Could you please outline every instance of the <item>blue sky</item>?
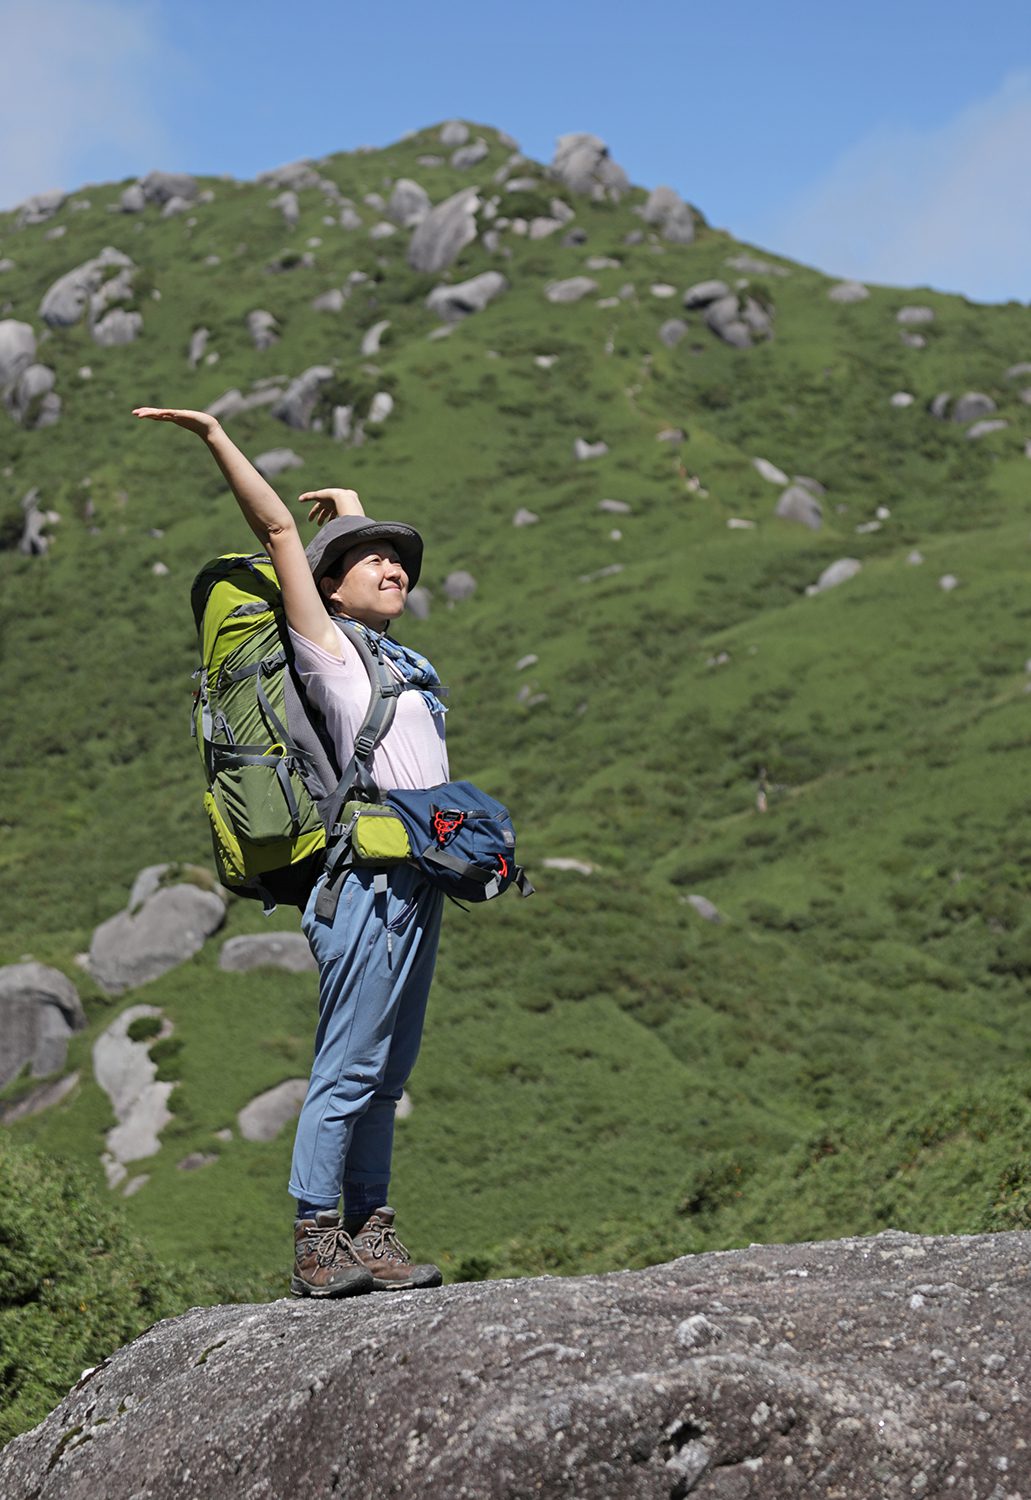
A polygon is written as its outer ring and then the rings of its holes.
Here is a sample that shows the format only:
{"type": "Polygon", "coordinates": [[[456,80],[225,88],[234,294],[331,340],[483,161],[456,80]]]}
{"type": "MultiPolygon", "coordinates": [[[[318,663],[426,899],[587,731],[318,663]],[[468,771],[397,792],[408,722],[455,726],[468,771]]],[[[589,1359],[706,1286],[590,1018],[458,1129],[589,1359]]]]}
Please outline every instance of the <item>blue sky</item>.
{"type": "Polygon", "coordinates": [[[295,8],[265,0],[0,0],[0,48],[9,61],[0,103],[0,205],[11,206],[34,191],[133,176],[155,166],[246,177],[288,160],[389,142],[408,131],[455,115],[506,129],[532,157],[550,161],[556,135],[584,129],[600,135],[637,184],[672,184],[721,228],[835,274],[962,292],[976,300],[1031,300],[1031,3],[998,0],[978,18],[968,0],[865,0],[862,6],[811,0],[725,0],[719,5],[688,0],[523,0],[515,5],[311,0],[295,8]]]}

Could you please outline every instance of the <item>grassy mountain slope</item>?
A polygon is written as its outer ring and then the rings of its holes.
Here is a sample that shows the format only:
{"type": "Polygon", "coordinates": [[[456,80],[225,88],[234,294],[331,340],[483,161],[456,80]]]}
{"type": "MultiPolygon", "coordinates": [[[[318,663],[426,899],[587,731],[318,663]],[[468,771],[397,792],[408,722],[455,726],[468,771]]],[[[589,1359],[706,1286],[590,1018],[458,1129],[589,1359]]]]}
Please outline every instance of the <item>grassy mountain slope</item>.
{"type": "MultiPolygon", "coordinates": [[[[62,517],[46,558],[0,552],[5,762],[2,959],[54,962],[80,984],[91,1027],[71,1048],[84,1080],[61,1106],[10,1130],[78,1163],[97,1182],[108,1101],[88,1076],[88,1045],[122,1005],[144,999],[165,1009],[181,1042],[174,1120],[125,1214],[158,1251],[280,1288],[290,1133],[266,1146],[213,1139],[257,1091],[306,1071],[315,1004],[310,978],[219,973],[217,937],[196,960],[119,1002],[104,999],[74,963],[95,925],[121,907],[142,864],[207,858],[198,769],[186,731],[194,654],[187,589],[200,563],[249,539],[208,457],[186,434],[132,424],[136,403],[206,405],[227,389],[329,363],[342,401],[390,390],[395,412],[361,449],[286,428],[262,408],[226,424],[249,454],[288,444],[305,460],[277,486],[286,497],[323,482],[354,485],[372,514],[409,518],[425,532],[432,615],[401,633],[438,664],[452,690],[451,765],[510,803],[540,895],[448,920],[411,1118],[401,1123],[395,1195],[420,1252],[462,1274],[624,1264],[708,1245],[879,1228],[970,1229],[1020,1213],[1031,954],[1031,860],[1024,835],[1027,714],[1028,409],[1005,369],[1031,355],[1029,310],[877,288],[858,305],[831,304],[826,277],[762,253],[769,269],[744,275],[726,262],[749,248],[704,226],[692,246],[627,241],[643,192],[606,205],[567,193],[586,244],[502,236],[507,258],[472,243],[443,278],[410,270],[405,231],[384,240],[326,225],[322,192],[302,190],[300,223],[288,231],[266,185],[210,181],[215,200],[179,217],[113,215],[121,186],[90,188],[46,227],[0,222],[4,315],[32,322],[50,281],[111,243],[133,256],[144,335],[129,347],[98,349],[81,325],[40,342],[66,404],[56,427],[25,433],[0,416],[4,493],[0,533],[10,544],[30,484],[62,517]],[[674,350],[656,336],[689,284],[741,277],[775,312],[775,338],[746,351],[721,345],[698,316],[674,350]],[[423,299],[435,284],[499,268],[511,289],[440,341],[423,299]],[[777,492],[751,465],[758,454],[827,486],[820,532],[773,518],[777,492]],[[988,392],[1011,426],[977,441],[925,409],[936,391],[988,392]],[[546,301],[547,282],[583,272],[587,256],[612,257],[595,294],[571,306],[546,301]],[[924,349],[904,347],[894,314],[914,299],[935,309],[924,349]],[[310,300],[358,269],[369,275],[338,314],[312,311],[310,300]],[[276,314],[281,342],[258,354],[243,323],[255,306],[276,314]],[[843,555],[863,562],[857,578],[813,598],[804,589],[843,555]],[[439,586],[459,566],[478,579],[475,597],[449,610],[439,586]],[[188,370],[186,344],[201,324],[220,360],[188,370]],[[373,361],[359,355],[362,332],[384,317],[392,326],[373,361]],[[549,855],[591,861],[592,877],[541,868],[549,855]],[[219,1150],[217,1163],[194,1173],[176,1169],[188,1152],[219,1150]],[[605,457],[577,463],[575,437],[607,442],[605,457]],[[698,892],[727,918],[710,926],[686,903],[698,892]],[[629,515],[600,513],[601,498],[628,501],[629,515]],[[905,1173],[911,1192],[879,1191],[905,1173]],[[520,505],[541,519],[514,529],[520,505]],[[770,811],[755,807],[764,771],[770,811]],[[992,1121],[987,1152],[975,1121],[992,1121]]],[[[508,154],[487,129],[490,157],[469,173],[417,165],[435,131],[378,152],[330,157],[319,168],[357,203],[403,175],[423,181],[435,202],[473,181],[485,187],[508,154]]],[[[546,213],[554,183],[507,197],[505,214],[546,213]]],[[[259,930],[261,913],[235,902],[224,934],[259,930]]]]}

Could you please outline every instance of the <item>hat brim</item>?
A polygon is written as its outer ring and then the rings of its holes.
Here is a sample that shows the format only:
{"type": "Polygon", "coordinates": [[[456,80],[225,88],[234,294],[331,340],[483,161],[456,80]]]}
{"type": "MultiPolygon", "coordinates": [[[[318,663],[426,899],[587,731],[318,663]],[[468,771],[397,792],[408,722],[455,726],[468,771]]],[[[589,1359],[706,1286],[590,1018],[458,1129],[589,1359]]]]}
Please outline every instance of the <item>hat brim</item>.
{"type": "Polygon", "coordinates": [[[421,571],[424,540],[415,529],[403,523],[374,521],[370,518],[340,517],[324,526],[305,550],[316,583],[336,566],[344,554],[356,546],[379,540],[390,541],[395,548],[408,579],[409,588],[415,586],[421,571]]]}

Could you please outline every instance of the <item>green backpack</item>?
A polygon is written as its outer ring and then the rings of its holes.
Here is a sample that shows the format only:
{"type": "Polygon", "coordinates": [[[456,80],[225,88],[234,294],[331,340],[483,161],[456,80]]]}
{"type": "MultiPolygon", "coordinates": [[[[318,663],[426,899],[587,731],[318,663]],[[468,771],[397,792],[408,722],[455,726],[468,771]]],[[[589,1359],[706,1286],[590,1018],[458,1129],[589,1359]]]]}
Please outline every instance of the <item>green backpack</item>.
{"type": "Polygon", "coordinates": [[[190,598],[198,631],[201,661],[193,713],[193,730],[208,781],[203,803],[210,823],[217,871],[221,884],[241,895],[261,899],[269,912],[279,901],[303,907],[324,863],[328,827],[334,827],[342,799],[356,789],[360,797],[368,780],[365,763],[390,724],[401,685],[356,630],[347,632],[365,663],[373,691],[367,716],[356,737],[356,755],[341,773],[320,716],[309,706],[295,671],[278,581],[267,554],[227,554],[206,564],[194,581],[190,598]]]}

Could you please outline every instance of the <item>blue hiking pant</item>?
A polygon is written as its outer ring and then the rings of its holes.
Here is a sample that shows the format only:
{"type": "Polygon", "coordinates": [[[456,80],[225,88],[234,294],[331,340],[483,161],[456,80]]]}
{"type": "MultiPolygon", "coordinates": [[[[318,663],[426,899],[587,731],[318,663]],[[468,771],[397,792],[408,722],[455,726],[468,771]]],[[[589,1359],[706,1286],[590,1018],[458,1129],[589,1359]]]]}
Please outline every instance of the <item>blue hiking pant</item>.
{"type": "Polygon", "coordinates": [[[316,917],[313,910],[321,879],[313,891],[301,922],[320,970],[319,1015],[313,1066],[296,1133],[289,1191],[297,1199],[334,1210],[345,1183],[361,1192],[362,1185],[389,1183],[396,1106],[417,1057],[440,932],[443,897],[411,866],[399,865],[389,871],[386,892],[374,893],[372,871],[358,869],[344,879],[334,920],[316,917]]]}

